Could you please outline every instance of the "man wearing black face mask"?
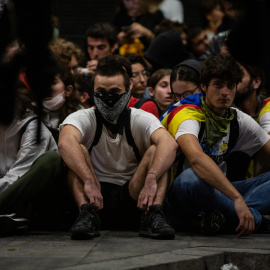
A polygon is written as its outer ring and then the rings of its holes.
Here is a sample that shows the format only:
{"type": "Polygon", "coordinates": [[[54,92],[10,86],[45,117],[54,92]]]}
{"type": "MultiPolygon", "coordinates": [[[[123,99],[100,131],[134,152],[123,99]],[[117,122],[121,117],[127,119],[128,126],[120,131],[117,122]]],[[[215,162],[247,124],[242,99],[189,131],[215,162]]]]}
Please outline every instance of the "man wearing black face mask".
{"type": "Polygon", "coordinates": [[[174,160],[177,146],[170,134],[164,129],[156,117],[149,113],[133,108],[126,108],[130,98],[130,89],[133,84],[124,67],[117,63],[110,64],[99,67],[93,77],[93,95],[96,108],[78,111],[66,118],[60,128],[59,151],[65,162],[70,169],[69,182],[76,203],[80,209],[79,217],[70,230],[72,239],[90,239],[100,235],[100,221],[104,229],[134,229],[140,222],[140,236],[162,239],[173,239],[175,235],[173,228],[167,224],[162,208],[164,198],[167,186],[167,172],[174,160]],[[143,211],[142,216],[139,210],[143,211]]]}

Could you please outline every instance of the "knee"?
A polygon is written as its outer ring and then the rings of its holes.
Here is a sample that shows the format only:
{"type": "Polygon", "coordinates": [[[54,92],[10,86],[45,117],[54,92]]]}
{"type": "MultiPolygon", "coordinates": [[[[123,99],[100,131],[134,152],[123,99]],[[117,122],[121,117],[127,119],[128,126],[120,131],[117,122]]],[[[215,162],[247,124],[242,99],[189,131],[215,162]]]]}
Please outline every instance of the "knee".
{"type": "Polygon", "coordinates": [[[86,148],[83,144],[80,144],[80,146],[85,156],[85,154],[88,154],[88,150],[86,148]]]}
{"type": "Polygon", "coordinates": [[[80,146],[84,155],[85,159],[88,160],[86,159],[90,158],[90,156],[88,150],[84,145],[80,144],[80,146]]]}
{"type": "Polygon", "coordinates": [[[53,170],[53,168],[60,168],[62,164],[62,159],[61,157],[57,152],[53,151],[47,151],[38,158],[36,160],[33,164],[34,166],[38,166],[40,171],[42,169],[46,172],[53,170]]]}
{"type": "Polygon", "coordinates": [[[156,151],[156,146],[155,145],[151,145],[147,150],[144,155],[144,156],[149,158],[154,157],[154,155],[156,151]]]}
{"type": "Polygon", "coordinates": [[[172,188],[176,191],[178,190],[182,190],[186,192],[197,190],[200,188],[202,181],[195,173],[193,170],[193,169],[190,168],[184,171],[174,180],[172,188]]]}

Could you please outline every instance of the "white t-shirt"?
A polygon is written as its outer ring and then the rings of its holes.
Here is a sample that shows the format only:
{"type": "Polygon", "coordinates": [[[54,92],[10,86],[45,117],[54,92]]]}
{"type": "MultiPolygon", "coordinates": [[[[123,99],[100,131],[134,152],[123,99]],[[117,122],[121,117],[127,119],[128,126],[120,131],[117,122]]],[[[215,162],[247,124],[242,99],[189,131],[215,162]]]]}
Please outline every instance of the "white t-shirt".
{"type": "MultiPolygon", "coordinates": [[[[123,135],[117,134],[116,138],[114,139],[110,137],[104,125],[103,126],[102,133],[99,141],[97,145],[93,147],[90,155],[95,173],[100,182],[106,182],[123,185],[130,180],[138,165],[138,162],[136,158],[132,147],[128,144],[124,131],[123,135]]],[[[140,109],[131,108],[131,131],[136,145],[140,152],[141,156],[143,156],[145,152],[151,144],[150,138],[153,132],[159,128],[164,128],[155,116],[140,109]]],[[[64,125],[71,124],[78,129],[82,136],[81,142],[88,150],[92,144],[96,130],[96,125],[95,108],[86,109],[78,111],[68,116],[60,126],[60,132],[64,125]]]]}
{"type": "Polygon", "coordinates": [[[164,0],[160,3],[159,8],[162,12],[165,18],[166,18],[172,21],[182,23],[184,22],[184,10],[182,2],[179,0],[164,0]]]}
{"type": "MultiPolygon", "coordinates": [[[[237,111],[237,117],[239,124],[239,136],[235,146],[231,151],[231,153],[235,151],[240,151],[245,153],[250,156],[256,153],[270,138],[270,137],[258,124],[253,118],[237,109],[232,108],[237,111]]],[[[225,163],[224,158],[228,149],[229,133],[210,149],[206,149],[206,131],[205,129],[200,142],[200,144],[204,152],[208,155],[215,161],[222,171],[226,174],[227,168],[226,161],[225,163]]],[[[201,122],[192,119],[190,120],[186,120],[181,123],[175,136],[175,139],[182,135],[187,134],[192,134],[198,138],[199,132],[200,132],[201,122]]],[[[191,166],[185,161],[184,168],[185,169],[191,166]]]]}

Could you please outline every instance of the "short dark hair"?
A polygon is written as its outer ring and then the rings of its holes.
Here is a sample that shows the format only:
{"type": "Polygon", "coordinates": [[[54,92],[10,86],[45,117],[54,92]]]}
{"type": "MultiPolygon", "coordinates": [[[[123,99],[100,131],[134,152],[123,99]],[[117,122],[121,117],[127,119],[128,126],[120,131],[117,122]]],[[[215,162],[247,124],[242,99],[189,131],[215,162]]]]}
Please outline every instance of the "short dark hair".
{"type": "Polygon", "coordinates": [[[252,79],[255,79],[256,77],[260,77],[262,81],[264,77],[264,75],[263,68],[261,66],[249,64],[249,63],[240,62],[240,66],[241,64],[247,71],[252,79]]]}
{"type": "Polygon", "coordinates": [[[126,70],[126,71],[130,78],[132,77],[132,70],[130,61],[125,57],[120,55],[112,54],[114,55],[109,55],[100,59],[98,62],[98,66],[96,67],[100,67],[104,65],[108,65],[113,64],[111,65],[118,64],[123,66],[126,70]]]}
{"type": "Polygon", "coordinates": [[[233,57],[227,54],[219,54],[217,55],[208,57],[202,64],[200,74],[200,82],[205,85],[208,86],[210,81],[214,78],[217,78],[222,80],[229,81],[233,82],[237,84],[242,81],[243,75],[243,71],[239,64],[237,63],[233,57]]]}
{"type": "Polygon", "coordinates": [[[86,73],[83,72],[81,73],[78,72],[74,74],[74,77],[76,86],[76,90],[80,92],[82,95],[85,92],[89,94],[90,96],[91,83],[93,75],[94,74],[90,72],[86,73]]]}
{"type": "Polygon", "coordinates": [[[93,76],[92,83],[92,88],[94,91],[94,82],[95,78],[97,75],[109,77],[113,77],[119,75],[123,76],[124,80],[124,84],[126,89],[129,89],[130,85],[130,78],[123,64],[116,61],[110,61],[103,65],[98,65],[96,70],[93,76]]]}
{"type": "Polygon", "coordinates": [[[125,57],[129,60],[131,65],[139,63],[146,69],[147,69],[147,65],[144,59],[141,55],[134,53],[130,54],[126,54],[125,57]]]}
{"type": "Polygon", "coordinates": [[[95,38],[106,39],[111,47],[118,42],[117,33],[116,29],[112,24],[108,23],[96,23],[87,29],[86,34],[86,38],[89,37],[95,38]]]}

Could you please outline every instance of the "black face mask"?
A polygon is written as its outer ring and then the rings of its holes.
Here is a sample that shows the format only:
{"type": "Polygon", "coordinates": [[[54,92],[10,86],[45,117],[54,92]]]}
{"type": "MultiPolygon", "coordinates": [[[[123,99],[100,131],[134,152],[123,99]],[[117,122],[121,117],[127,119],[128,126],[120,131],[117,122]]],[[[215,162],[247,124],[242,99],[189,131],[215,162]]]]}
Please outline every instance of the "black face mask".
{"type": "Polygon", "coordinates": [[[122,134],[123,125],[122,125],[124,114],[125,116],[125,111],[127,108],[128,103],[130,99],[131,94],[130,90],[128,90],[124,93],[119,95],[120,94],[116,94],[108,93],[103,94],[94,93],[94,102],[96,106],[96,109],[106,127],[114,133],[117,133],[122,134]]]}
{"type": "Polygon", "coordinates": [[[108,93],[109,92],[101,93],[95,93],[94,91],[94,97],[97,98],[98,98],[104,102],[107,106],[112,107],[124,96],[127,92],[126,92],[122,94],[108,93]]]}

